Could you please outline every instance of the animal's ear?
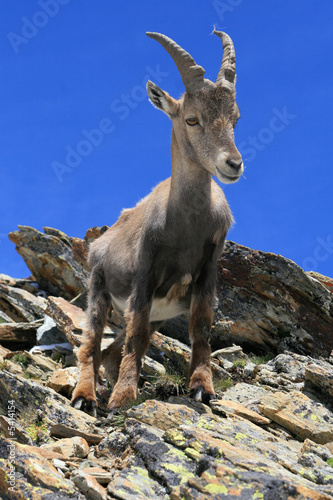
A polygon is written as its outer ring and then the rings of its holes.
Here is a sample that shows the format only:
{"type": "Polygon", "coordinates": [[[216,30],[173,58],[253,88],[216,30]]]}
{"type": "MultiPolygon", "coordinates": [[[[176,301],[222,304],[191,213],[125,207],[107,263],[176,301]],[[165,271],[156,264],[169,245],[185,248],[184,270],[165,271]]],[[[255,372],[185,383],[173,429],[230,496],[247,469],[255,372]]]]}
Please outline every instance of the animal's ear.
{"type": "Polygon", "coordinates": [[[174,99],[166,92],[161,89],[156,85],[152,82],[148,80],[147,83],[147,90],[148,96],[152,104],[159,109],[165,112],[170,118],[178,113],[178,102],[174,99]]]}

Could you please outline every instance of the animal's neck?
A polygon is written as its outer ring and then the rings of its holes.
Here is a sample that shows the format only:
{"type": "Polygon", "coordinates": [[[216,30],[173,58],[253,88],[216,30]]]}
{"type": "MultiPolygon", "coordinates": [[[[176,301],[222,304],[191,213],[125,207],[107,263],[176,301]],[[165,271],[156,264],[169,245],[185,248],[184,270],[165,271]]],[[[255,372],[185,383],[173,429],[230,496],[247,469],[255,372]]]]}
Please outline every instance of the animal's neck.
{"type": "Polygon", "coordinates": [[[170,195],[170,202],[174,205],[183,208],[187,211],[192,211],[197,214],[201,212],[200,207],[209,208],[211,201],[211,187],[212,181],[211,176],[202,166],[186,157],[186,153],[179,143],[173,129],[172,133],[171,146],[172,169],[170,195]]]}

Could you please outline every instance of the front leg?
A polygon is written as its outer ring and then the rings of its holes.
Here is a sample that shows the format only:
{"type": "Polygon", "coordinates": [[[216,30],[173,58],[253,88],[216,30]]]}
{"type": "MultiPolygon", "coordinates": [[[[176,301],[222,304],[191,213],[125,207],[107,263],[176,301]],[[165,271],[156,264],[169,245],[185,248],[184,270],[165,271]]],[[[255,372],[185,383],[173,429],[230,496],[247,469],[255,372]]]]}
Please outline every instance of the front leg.
{"type": "Polygon", "coordinates": [[[103,270],[93,268],[91,274],[91,284],[88,298],[87,323],[83,337],[83,342],[79,350],[77,355],[80,368],[80,375],[78,383],[73,393],[71,403],[74,408],[79,409],[96,416],[97,401],[96,398],[96,386],[101,359],[101,342],[110,304],[110,296],[106,288],[103,270]]]}
{"type": "Polygon", "coordinates": [[[128,311],[126,315],[126,338],[124,348],[123,357],[120,366],[118,380],[108,403],[107,409],[111,414],[114,413],[127,402],[135,400],[137,396],[137,390],[138,380],[142,364],[142,360],[149,346],[150,340],[149,307],[146,306],[142,311],[128,311]]]}
{"type": "Polygon", "coordinates": [[[190,319],[189,328],[189,335],[192,346],[192,352],[189,371],[190,383],[189,381],[190,395],[196,400],[201,401],[207,404],[210,400],[215,398],[215,393],[212,380],[211,363],[210,333],[213,319],[213,302],[215,294],[215,273],[214,269],[211,265],[204,270],[193,291],[191,301],[190,319]]]}

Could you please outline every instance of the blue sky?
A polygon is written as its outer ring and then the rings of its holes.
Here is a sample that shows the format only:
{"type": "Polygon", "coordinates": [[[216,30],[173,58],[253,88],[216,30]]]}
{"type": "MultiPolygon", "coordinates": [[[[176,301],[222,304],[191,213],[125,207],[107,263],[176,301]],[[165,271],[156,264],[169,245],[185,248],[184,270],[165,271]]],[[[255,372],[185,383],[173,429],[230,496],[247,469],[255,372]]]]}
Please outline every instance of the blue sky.
{"type": "Polygon", "coordinates": [[[170,175],[170,149],[171,123],[165,115],[151,106],[143,89],[148,78],[178,99],[184,90],[181,79],[171,58],[157,42],[146,37],[145,31],[156,31],[168,35],[185,48],[206,71],[206,77],[215,81],[222,57],[221,41],[211,33],[214,26],[227,32],[234,41],[237,60],[237,100],[242,116],[235,129],[236,143],[243,155],[246,176],[236,184],[223,187],[236,221],[228,238],[250,247],[283,255],[305,268],[333,276],[332,177],[332,107],[333,2],[245,0],[171,0],[163,2],[149,0],[120,2],[103,0],[16,0],[1,3],[0,29],[1,67],[0,91],[1,121],[0,272],[17,277],[29,276],[29,271],[6,235],[20,224],[34,227],[42,231],[43,226],[56,227],[71,236],[83,237],[88,227],[114,224],[122,208],[133,206],[159,182],[170,175]]]}

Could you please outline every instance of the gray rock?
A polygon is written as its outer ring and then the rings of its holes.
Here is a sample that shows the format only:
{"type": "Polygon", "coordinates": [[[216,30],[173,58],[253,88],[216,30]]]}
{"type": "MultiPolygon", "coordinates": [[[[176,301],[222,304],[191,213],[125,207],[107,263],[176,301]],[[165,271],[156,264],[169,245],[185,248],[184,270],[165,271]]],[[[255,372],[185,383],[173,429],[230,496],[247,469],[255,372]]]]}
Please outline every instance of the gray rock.
{"type": "Polygon", "coordinates": [[[243,376],[247,378],[248,377],[253,376],[257,369],[257,365],[251,362],[250,362],[246,364],[243,370],[243,376]]]}
{"type": "Polygon", "coordinates": [[[58,329],[54,320],[50,316],[45,316],[44,324],[37,329],[37,344],[42,345],[58,344],[67,342],[67,338],[66,338],[65,334],[58,329]]]}

